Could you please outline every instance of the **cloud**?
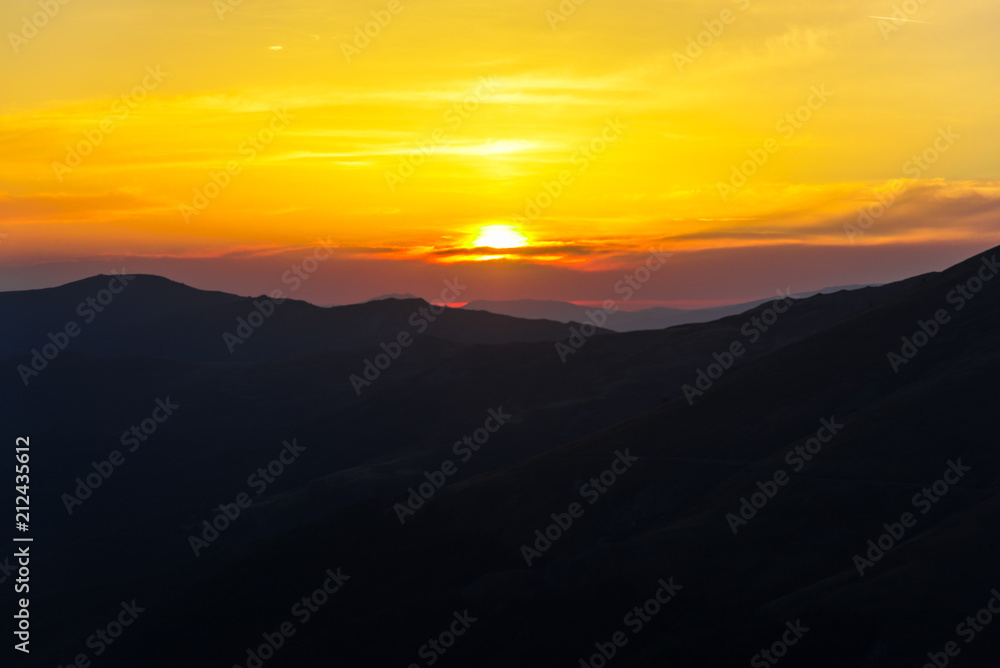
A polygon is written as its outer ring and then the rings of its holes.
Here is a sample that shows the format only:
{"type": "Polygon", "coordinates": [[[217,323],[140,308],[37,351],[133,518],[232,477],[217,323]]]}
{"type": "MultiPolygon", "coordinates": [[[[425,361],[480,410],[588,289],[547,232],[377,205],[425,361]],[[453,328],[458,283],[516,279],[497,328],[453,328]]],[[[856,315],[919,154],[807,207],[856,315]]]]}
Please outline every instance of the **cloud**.
{"type": "Polygon", "coordinates": [[[137,219],[150,214],[161,213],[171,207],[168,203],[148,195],[137,189],[118,188],[92,193],[46,192],[22,195],[0,192],[0,218],[10,225],[28,225],[50,223],[74,223],[78,224],[106,222],[110,219],[137,219]]]}

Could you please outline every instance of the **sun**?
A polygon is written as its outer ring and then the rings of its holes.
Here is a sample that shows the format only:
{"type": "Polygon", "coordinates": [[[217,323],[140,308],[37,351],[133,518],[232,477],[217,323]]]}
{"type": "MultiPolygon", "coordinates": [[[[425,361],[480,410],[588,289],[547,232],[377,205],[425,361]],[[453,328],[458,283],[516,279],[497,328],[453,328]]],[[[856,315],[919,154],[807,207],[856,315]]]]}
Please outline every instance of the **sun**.
{"type": "Polygon", "coordinates": [[[489,247],[497,249],[505,249],[523,247],[529,245],[528,238],[514,226],[506,224],[490,224],[480,228],[477,236],[473,242],[473,247],[489,247]]]}

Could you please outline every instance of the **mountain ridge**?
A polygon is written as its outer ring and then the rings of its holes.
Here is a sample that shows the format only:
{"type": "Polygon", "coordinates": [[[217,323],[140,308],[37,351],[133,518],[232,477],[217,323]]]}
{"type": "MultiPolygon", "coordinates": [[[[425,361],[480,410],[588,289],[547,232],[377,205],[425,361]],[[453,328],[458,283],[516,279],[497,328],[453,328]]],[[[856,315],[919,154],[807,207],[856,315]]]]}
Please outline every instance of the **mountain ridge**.
{"type": "Polygon", "coordinates": [[[288,297],[277,299],[267,295],[244,297],[222,292],[201,290],[159,276],[139,274],[123,279],[117,275],[99,275],[53,288],[0,293],[0,308],[11,316],[0,324],[0,358],[9,358],[37,350],[50,343],[49,334],[59,337],[72,322],[80,330],[70,343],[75,351],[99,355],[153,355],[199,360],[224,360],[236,354],[246,361],[326,351],[364,351],[395,340],[401,333],[422,334],[467,345],[560,340],[569,334],[565,324],[551,321],[529,321],[505,316],[434,306],[422,299],[389,299],[335,307],[322,307],[288,297]],[[187,335],[193,330],[205,333],[200,339],[187,335]]]}
{"type": "MultiPolygon", "coordinates": [[[[665,307],[656,307],[627,311],[618,310],[612,314],[606,326],[613,331],[624,332],[659,329],[686,324],[708,322],[731,315],[744,313],[762,304],[773,301],[774,296],[748,302],[712,307],[689,309],[665,307]]],[[[515,300],[474,300],[460,307],[469,310],[478,310],[524,318],[536,318],[554,320],[562,322],[583,322],[589,320],[587,313],[601,308],[554,300],[519,299],[515,300]]],[[[793,294],[793,298],[801,299],[820,294],[828,294],[845,290],[849,291],[878,286],[851,285],[824,288],[820,290],[793,294]]]]}

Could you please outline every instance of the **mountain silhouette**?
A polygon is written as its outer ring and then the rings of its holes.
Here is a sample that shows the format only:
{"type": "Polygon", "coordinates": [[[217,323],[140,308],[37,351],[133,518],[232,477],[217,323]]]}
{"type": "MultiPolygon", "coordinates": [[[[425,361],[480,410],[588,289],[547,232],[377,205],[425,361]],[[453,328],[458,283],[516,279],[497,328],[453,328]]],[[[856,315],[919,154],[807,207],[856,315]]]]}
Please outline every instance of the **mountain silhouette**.
{"type": "MultiPolygon", "coordinates": [[[[696,309],[683,309],[658,307],[628,311],[617,310],[609,319],[606,327],[612,331],[625,332],[660,329],[685,324],[710,322],[727,316],[743,313],[775,298],[771,297],[750,302],[696,309]]],[[[595,307],[582,306],[574,303],[550,300],[521,299],[517,300],[475,300],[465,304],[462,309],[484,311],[521,318],[554,320],[560,322],[589,322],[588,313],[595,312],[595,307]]],[[[855,290],[867,286],[854,285],[827,288],[819,291],[793,294],[794,298],[800,299],[818,294],[824,294],[846,290],[855,290]]]]}
{"type": "MultiPolygon", "coordinates": [[[[956,624],[990,601],[1000,549],[993,530],[1000,504],[1000,461],[996,433],[1000,283],[994,249],[948,269],[881,286],[768,302],[715,321],[648,331],[583,335],[577,326],[451,308],[359,394],[350,381],[425,301],[392,300],[328,309],[288,301],[232,356],[220,342],[222,331],[254,307],[252,299],[196,290],[154,277],[138,277],[26,387],[16,371],[108,276],[47,290],[2,294],[5,365],[0,401],[32,437],[39,550],[37,573],[38,661],[67,662],[122,600],[136,599],[147,611],[99,660],[106,666],[154,665],[247,665],[248,651],[291,619],[296,630],[264,665],[298,666],[333,660],[349,665],[425,665],[419,649],[465,612],[478,620],[441,658],[442,665],[589,665],[602,646],[616,666],[727,665],[750,662],[791,628],[808,629],[781,664],[791,666],[921,666],[956,637],[956,624]],[[121,436],[166,398],[180,407],[83,502],[67,513],[65,495],[123,446],[121,436]],[[188,539],[244,491],[253,503],[197,557],[188,539]],[[351,579],[301,626],[292,607],[340,567],[351,579]],[[258,495],[247,479],[293,439],[306,450],[258,495]],[[655,596],[665,583],[677,591],[636,629],[626,614],[655,596]],[[460,443],[497,414],[508,416],[465,461],[460,443]],[[425,482],[435,489],[411,514],[399,511],[425,482]],[[618,631],[628,642],[608,649],[618,631]]],[[[960,650],[967,665],[984,665],[1000,652],[1000,636],[985,628],[960,650]]]]}
{"type": "Polygon", "coordinates": [[[489,344],[560,340],[566,336],[567,327],[557,322],[520,320],[506,316],[447,308],[437,316],[435,307],[423,300],[388,298],[356,305],[322,308],[303,301],[286,299],[279,304],[266,295],[249,297],[200,290],[153,275],[135,275],[122,287],[115,277],[101,275],[50,289],[0,293],[0,309],[13,315],[0,324],[0,356],[7,357],[32,351],[50,343],[48,334],[63,332],[68,322],[75,322],[82,330],[67,347],[76,352],[105,356],[145,356],[207,361],[236,357],[242,361],[272,359],[294,354],[360,350],[395,340],[401,332],[464,344],[489,344]],[[107,305],[90,302],[103,292],[110,296],[107,305]],[[115,295],[107,289],[110,282],[121,292],[115,295]]]}

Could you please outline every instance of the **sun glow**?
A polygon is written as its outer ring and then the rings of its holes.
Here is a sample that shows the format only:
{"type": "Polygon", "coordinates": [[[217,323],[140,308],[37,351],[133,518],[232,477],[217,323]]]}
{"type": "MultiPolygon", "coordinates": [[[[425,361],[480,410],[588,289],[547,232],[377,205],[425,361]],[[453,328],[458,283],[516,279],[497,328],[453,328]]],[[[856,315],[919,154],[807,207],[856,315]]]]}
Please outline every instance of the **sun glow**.
{"type": "Polygon", "coordinates": [[[492,224],[481,227],[472,247],[488,247],[498,249],[506,249],[523,247],[529,245],[527,237],[514,227],[506,224],[492,224]]]}

